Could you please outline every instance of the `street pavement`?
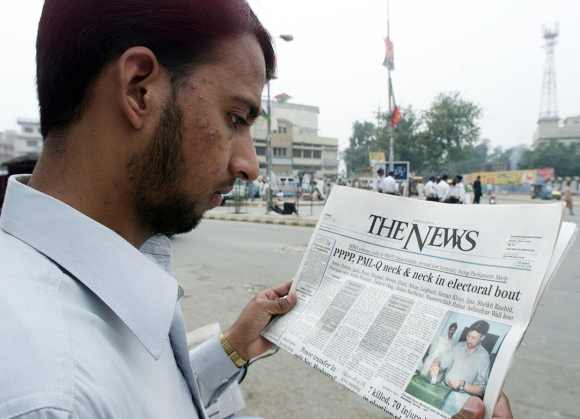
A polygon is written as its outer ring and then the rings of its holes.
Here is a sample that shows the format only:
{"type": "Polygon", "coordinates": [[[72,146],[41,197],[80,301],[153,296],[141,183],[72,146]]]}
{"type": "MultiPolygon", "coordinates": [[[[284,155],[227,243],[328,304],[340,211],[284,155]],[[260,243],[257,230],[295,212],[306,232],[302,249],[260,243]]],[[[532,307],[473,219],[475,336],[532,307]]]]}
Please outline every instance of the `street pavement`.
{"type": "MultiPolygon", "coordinates": [[[[233,322],[246,303],[256,292],[291,278],[295,274],[313,229],[302,227],[205,220],[194,232],[174,237],[175,245],[174,271],[185,290],[183,306],[187,328],[191,330],[212,322],[220,322],[224,328],[233,322]]],[[[576,402],[580,397],[580,337],[578,324],[580,317],[580,272],[577,261],[580,250],[579,240],[545,295],[534,319],[516,356],[504,387],[512,401],[515,417],[528,419],[541,418],[580,418],[576,402]]],[[[324,419],[361,418],[381,418],[383,414],[354,395],[285,353],[281,352],[252,366],[243,387],[247,408],[245,413],[270,418],[290,419],[299,417],[324,419]]],[[[566,217],[578,223],[580,216],[566,217]]]]}

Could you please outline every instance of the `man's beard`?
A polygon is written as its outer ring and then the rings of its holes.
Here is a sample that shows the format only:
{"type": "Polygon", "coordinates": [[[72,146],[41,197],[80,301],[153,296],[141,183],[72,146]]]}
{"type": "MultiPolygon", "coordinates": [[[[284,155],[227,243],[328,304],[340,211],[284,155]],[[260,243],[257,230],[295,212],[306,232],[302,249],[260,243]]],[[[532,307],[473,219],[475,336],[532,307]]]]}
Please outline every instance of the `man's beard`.
{"type": "Polygon", "coordinates": [[[154,234],[160,234],[171,235],[188,232],[197,226],[203,215],[202,211],[196,211],[196,204],[178,189],[185,174],[185,163],[183,153],[182,112],[173,99],[165,107],[152,141],[145,151],[135,155],[129,160],[128,167],[129,178],[133,186],[134,196],[134,203],[139,223],[154,234]]]}

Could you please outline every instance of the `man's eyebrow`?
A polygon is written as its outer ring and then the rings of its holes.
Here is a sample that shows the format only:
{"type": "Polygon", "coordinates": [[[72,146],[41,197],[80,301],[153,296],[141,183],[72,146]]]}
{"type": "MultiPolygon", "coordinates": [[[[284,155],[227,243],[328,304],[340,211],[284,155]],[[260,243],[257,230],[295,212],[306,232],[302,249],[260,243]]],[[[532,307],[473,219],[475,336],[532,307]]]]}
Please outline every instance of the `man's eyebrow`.
{"type": "Polygon", "coordinates": [[[241,96],[237,95],[232,98],[233,100],[242,104],[248,108],[248,117],[251,119],[255,119],[259,116],[260,112],[260,105],[256,104],[256,102],[244,96],[241,96]]]}

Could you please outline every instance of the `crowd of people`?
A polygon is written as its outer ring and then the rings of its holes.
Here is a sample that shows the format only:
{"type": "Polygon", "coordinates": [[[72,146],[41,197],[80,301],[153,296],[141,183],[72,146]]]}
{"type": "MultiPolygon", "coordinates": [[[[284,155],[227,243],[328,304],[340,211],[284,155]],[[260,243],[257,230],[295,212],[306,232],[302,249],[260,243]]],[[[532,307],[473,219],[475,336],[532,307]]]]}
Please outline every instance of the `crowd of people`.
{"type": "MultiPolygon", "coordinates": [[[[455,176],[450,181],[447,173],[438,178],[432,176],[428,178],[428,180],[422,189],[422,192],[425,199],[429,201],[440,202],[452,204],[465,204],[470,203],[463,181],[463,177],[460,175],[455,176]]],[[[474,199],[473,203],[479,203],[481,198],[481,183],[479,179],[474,184],[474,199]],[[478,182],[478,188],[476,186],[478,182]]],[[[421,191],[417,192],[421,195],[421,191]]]]}
{"type": "MultiPolygon", "coordinates": [[[[483,193],[480,176],[471,186],[473,191],[473,198],[468,194],[461,175],[457,175],[450,179],[446,173],[439,177],[430,176],[425,184],[421,183],[417,184],[417,192],[419,197],[430,201],[454,204],[468,204],[470,203],[479,204],[483,193]]],[[[385,177],[385,171],[382,167],[377,170],[377,175],[373,183],[373,191],[393,195],[401,195],[399,186],[391,170],[385,177]]]]}

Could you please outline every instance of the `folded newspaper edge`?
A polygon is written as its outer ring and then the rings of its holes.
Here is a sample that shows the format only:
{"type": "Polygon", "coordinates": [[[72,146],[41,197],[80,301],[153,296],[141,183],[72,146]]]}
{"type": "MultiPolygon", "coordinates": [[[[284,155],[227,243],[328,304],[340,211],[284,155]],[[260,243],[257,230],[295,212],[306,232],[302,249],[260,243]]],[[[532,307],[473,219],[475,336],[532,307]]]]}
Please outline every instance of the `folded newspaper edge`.
{"type": "Polygon", "coordinates": [[[562,222],[563,204],[478,206],[451,205],[408,199],[338,186],[333,189],[310,241],[292,287],[298,297],[298,304],[290,313],[275,319],[263,333],[264,337],[395,418],[417,419],[450,418],[472,394],[482,397],[486,407],[486,418],[490,418],[512,360],[544,293],[574,241],[577,231],[576,224],[562,222]]]}

